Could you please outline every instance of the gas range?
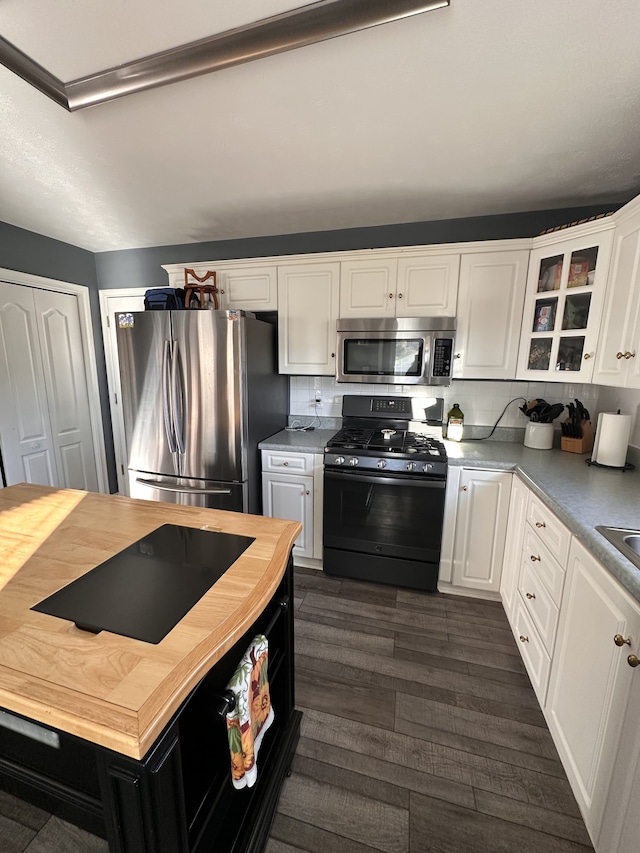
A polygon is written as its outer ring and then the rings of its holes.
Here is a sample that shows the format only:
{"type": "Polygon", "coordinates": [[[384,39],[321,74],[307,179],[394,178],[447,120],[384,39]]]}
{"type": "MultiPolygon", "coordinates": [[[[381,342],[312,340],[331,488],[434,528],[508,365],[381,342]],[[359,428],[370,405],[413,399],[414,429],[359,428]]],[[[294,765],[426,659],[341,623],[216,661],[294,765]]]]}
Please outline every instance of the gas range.
{"type": "Polygon", "coordinates": [[[326,445],[324,459],[325,468],[337,468],[407,474],[416,476],[447,477],[447,455],[442,440],[442,400],[438,398],[369,397],[346,395],[343,399],[343,427],[326,445]]]}
{"type": "Polygon", "coordinates": [[[327,442],[324,455],[323,542],[323,569],[327,574],[429,591],[436,591],[440,559],[448,462],[442,439],[443,398],[426,397],[375,397],[344,395],[342,429],[327,442]]]}

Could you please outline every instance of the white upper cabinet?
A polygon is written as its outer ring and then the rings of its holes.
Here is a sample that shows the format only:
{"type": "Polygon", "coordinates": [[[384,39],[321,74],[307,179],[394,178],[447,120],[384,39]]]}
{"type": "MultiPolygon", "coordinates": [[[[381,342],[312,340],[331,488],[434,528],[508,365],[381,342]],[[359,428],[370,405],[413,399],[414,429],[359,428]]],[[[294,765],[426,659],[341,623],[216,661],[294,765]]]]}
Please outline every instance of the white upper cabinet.
{"type": "Polygon", "coordinates": [[[422,253],[418,255],[356,259],[340,262],[340,318],[377,318],[455,316],[456,308],[460,254],[438,254],[422,253]]]}
{"type": "Polygon", "coordinates": [[[242,267],[220,271],[217,276],[217,286],[220,292],[220,307],[245,310],[255,312],[277,310],[277,266],[268,266],[242,267]]]}
{"type": "Polygon", "coordinates": [[[613,249],[606,303],[603,312],[599,343],[592,380],[597,384],[640,388],[640,200],[634,200],[623,210],[613,238],[613,249]]]}
{"type": "MultiPolygon", "coordinates": [[[[220,309],[235,309],[255,312],[277,310],[277,267],[275,263],[266,265],[262,259],[262,263],[251,264],[246,261],[237,266],[228,262],[219,262],[213,261],[184,264],[162,265],[168,274],[170,287],[185,288],[185,268],[193,270],[201,278],[209,271],[216,271],[216,285],[219,291],[218,300],[220,309]]],[[[196,279],[189,275],[189,282],[197,283],[196,279]]]]}
{"type": "Polygon", "coordinates": [[[338,318],[340,263],[327,263],[294,264],[278,268],[278,307],[279,372],[302,375],[335,375],[336,322],[338,318]]]}
{"type": "Polygon", "coordinates": [[[607,219],[571,229],[570,239],[564,231],[535,240],[530,260],[516,379],[567,382],[589,382],[593,374],[613,237],[613,220],[607,219]]]}
{"type": "Polygon", "coordinates": [[[529,253],[527,250],[479,252],[461,255],[455,351],[452,376],[459,379],[515,379],[529,253]]]}
{"type": "Polygon", "coordinates": [[[413,256],[400,256],[398,260],[398,279],[396,309],[396,317],[433,317],[438,316],[455,317],[457,308],[460,254],[432,254],[426,253],[413,256]]]}
{"type": "Polygon", "coordinates": [[[381,258],[346,261],[340,264],[340,317],[349,318],[394,317],[396,310],[396,286],[398,261],[394,258],[381,258]]]}

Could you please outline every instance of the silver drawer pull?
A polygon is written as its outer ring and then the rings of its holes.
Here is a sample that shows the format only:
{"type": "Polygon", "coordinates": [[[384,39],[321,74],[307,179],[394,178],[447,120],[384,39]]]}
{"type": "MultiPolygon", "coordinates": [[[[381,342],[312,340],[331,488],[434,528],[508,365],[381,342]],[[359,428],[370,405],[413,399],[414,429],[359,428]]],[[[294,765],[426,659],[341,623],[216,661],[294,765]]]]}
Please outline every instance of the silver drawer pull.
{"type": "Polygon", "coordinates": [[[530,593],[526,593],[526,598],[530,600],[536,598],[535,594],[530,593]]]}
{"type": "Polygon", "coordinates": [[[546,526],[544,522],[536,522],[535,524],[536,528],[545,528],[546,526]]]}

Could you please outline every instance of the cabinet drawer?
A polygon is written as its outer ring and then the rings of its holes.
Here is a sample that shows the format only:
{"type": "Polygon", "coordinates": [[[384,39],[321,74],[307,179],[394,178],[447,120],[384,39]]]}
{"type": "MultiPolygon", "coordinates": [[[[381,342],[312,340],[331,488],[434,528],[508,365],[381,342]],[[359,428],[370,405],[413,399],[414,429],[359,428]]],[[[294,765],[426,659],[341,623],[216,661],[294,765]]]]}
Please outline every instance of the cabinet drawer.
{"type": "Polygon", "coordinates": [[[527,526],[525,532],[522,555],[522,563],[527,562],[534,566],[536,574],[545,586],[555,605],[559,607],[561,600],[565,576],[564,570],[541,539],[541,537],[527,526]]]}
{"type": "Polygon", "coordinates": [[[262,450],[262,468],[263,472],[271,472],[299,474],[313,474],[313,454],[277,451],[262,450]]]}
{"type": "Polygon", "coordinates": [[[537,574],[535,565],[530,562],[524,552],[519,581],[519,591],[524,605],[530,617],[538,629],[542,641],[549,655],[553,654],[553,649],[558,621],[559,610],[537,574]]]}
{"type": "Polygon", "coordinates": [[[567,560],[571,535],[567,529],[544,503],[534,495],[530,493],[527,515],[527,520],[561,566],[565,566],[567,560]]]}
{"type": "Polygon", "coordinates": [[[512,629],[518,643],[523,660],[536,695],[541,706],[544,707],[548,686],[551,663],[551,659],[546,650],[533,623],[520,599],[516,599],[516,604],[512,629]]]}

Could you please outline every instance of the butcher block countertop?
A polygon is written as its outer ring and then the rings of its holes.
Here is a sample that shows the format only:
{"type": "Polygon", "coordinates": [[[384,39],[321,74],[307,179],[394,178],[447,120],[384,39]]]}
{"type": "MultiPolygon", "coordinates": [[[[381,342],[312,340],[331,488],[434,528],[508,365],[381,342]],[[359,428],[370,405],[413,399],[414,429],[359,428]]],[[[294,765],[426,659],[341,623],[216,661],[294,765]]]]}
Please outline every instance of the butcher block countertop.
{"type": "Polygon", "coordinates": [[[273,596],[285,572],[291,549],[302,525],[266,517],[139,500],[107,495],[22,484],[0,489],[0,707],[139,760],[143,757],[196,684],[251,626],[273,596]],[[249,547],[160,643],[154,645],[104,631],[94,635],[78,628],[72,622],[29,609],[163,524],[180,525],[256,538],[249,547]]]}

